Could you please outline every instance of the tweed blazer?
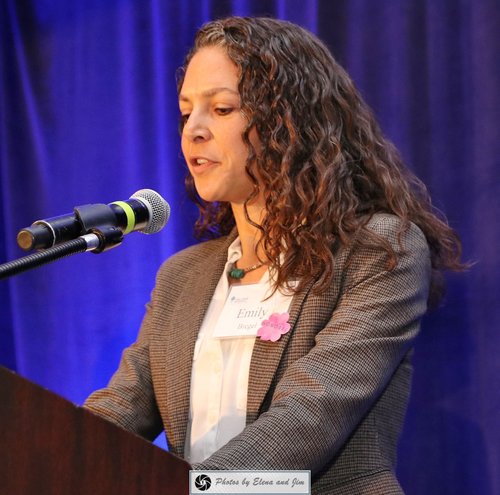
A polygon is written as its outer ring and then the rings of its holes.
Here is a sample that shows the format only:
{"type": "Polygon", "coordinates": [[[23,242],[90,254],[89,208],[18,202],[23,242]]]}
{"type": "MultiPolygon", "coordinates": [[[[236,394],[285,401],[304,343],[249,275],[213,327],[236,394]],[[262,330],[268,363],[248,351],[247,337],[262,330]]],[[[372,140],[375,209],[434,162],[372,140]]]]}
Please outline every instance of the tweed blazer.
{"type": "MultiPolygon", "coordinates": [[[[376,214],[370,219],[369,229],[385,238],[398,254],[398,264],[389,270],[385,250],[362,244],[335,252],[334,272],[328,290],[320,295],[313,293],[311,284],[293,297],[289,311],[291,330],[276,342],[256,339],[250,366],[247,407],[247,427],[195,469],[306,469],[312,472],[312,494],[403,494],[394,474],[397,441],[406,410],[411,378],[410,355],[421,317],[425,313],[431,270],[428,245],[422,232],[413,224],[399,236],[400,220],[393,215],[376,214]]],[[[227,249],[234,235],[188,247],[167,260],[162,266],[136,342],[124,351],[120,365],[107,387],[92,394],[84,405],[97,414],[127,429],[152,440],[164,429],[171,452],[183,456],[188,419],[192,361],[197,334],[227,259],[227,249]]]]}

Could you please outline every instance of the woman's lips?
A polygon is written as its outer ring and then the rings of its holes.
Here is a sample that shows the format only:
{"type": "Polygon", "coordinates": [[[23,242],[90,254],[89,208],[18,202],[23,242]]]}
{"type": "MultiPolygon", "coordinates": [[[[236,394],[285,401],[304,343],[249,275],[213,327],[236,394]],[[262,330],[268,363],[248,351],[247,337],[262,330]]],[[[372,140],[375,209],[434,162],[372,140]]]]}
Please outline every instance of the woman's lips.
{"type": "Polygon", "coordinates": [[[190,160],[190,162],[193,173],[197,174],[201,173],[210,168],[217,163],[217,162],[210,160],[212,159],[204,158],[195,158],[190,160]]]}

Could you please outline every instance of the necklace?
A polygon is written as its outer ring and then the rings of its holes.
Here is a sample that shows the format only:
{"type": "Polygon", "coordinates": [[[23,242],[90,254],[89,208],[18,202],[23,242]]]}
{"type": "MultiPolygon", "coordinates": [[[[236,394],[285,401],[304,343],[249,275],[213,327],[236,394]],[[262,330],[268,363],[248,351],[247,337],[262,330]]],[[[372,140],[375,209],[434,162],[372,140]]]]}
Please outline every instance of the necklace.
{"type": "Polygon", "coordinates": [[[266,263],[260,262],[246,268],[237,268],[236,263],[234,264],[232,269],[229,272],[229,277],[238,280],[242,279],[246,274],[259,268],[263,266],[266,263]]]}

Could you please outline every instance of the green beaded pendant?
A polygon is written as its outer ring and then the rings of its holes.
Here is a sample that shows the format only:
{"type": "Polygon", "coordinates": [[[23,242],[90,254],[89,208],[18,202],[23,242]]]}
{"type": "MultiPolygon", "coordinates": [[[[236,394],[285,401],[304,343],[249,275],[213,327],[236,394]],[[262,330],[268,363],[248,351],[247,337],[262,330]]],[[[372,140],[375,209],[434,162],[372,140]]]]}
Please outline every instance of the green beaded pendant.
{"type": "Polygon", "coordinates": [[[243,278],[245,274],[245,270],[237,268],[233,268],[229,273],[229,276],[234,279],[238,279],[238,280],[243,278]]]}

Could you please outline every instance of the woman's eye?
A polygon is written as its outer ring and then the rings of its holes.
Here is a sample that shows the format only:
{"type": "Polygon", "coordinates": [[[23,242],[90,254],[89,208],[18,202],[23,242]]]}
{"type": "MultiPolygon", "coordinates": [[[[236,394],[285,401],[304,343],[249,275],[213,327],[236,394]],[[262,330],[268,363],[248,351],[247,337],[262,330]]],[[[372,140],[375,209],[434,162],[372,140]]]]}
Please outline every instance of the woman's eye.
{"type": "Polygon", "coordinates": [[[233,110],[233,108],[229,107],[217,107],[215,110],[218,115],[226,115],[230,114],[233,110]]]}

